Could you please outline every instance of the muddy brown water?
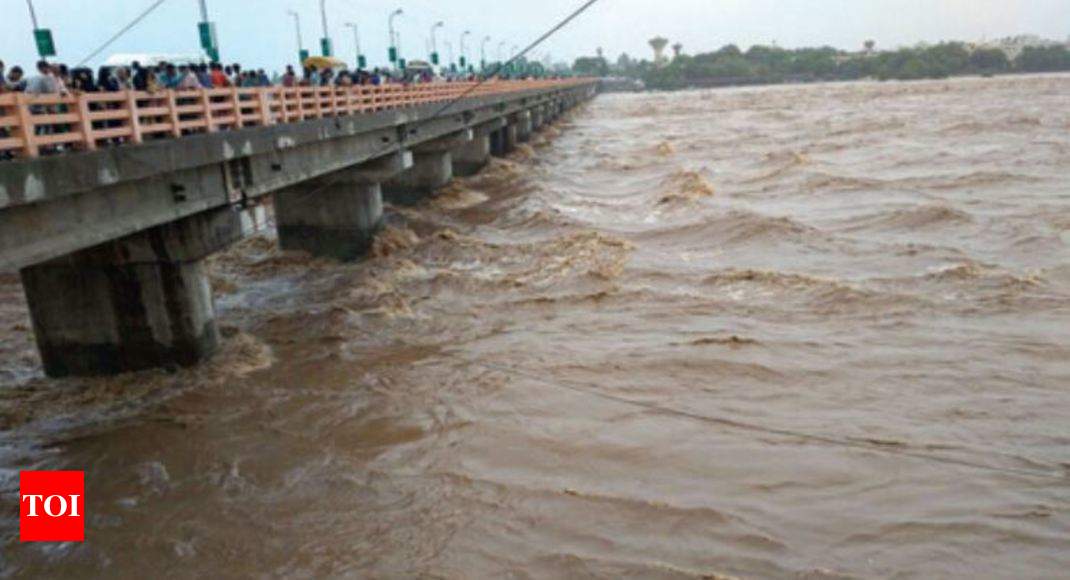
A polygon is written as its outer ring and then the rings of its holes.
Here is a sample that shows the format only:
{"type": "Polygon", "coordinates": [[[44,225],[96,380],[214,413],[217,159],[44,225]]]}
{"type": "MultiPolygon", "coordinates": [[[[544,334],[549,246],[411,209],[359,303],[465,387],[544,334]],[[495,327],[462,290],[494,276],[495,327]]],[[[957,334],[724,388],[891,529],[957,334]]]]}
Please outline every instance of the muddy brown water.
{"type": "Polygon", "coordinates": [[[352,266],[278,253],[270,234],[249,240],[213,259],[212,271],[226,347],[202,368],[92,380],[42,379],[17,277],[0,279],[0,452],[4,573],[29,576],[508,577],[1065,578],[1070,552],[1070,76],[1042,76],[910,83],[822,85],[600,97],[511,158],[456,184],[424,207],[393,211],[372,259],[352,266]],[[17,472],[29,468],[86,470],[87,543],[21,546],[17,540],[17,472]]]}

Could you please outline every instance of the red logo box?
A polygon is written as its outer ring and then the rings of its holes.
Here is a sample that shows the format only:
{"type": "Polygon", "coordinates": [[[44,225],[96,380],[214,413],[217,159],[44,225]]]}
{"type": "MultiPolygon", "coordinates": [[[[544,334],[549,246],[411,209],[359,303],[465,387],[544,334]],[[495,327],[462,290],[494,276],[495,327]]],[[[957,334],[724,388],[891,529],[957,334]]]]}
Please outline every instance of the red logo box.
{"type": "Polygon", "coordinates": [[[84,471],[22,471],[20,475],[20,542],[83,542],[85,533],[84,522],[85,507],[84,494],[84,471]]]}

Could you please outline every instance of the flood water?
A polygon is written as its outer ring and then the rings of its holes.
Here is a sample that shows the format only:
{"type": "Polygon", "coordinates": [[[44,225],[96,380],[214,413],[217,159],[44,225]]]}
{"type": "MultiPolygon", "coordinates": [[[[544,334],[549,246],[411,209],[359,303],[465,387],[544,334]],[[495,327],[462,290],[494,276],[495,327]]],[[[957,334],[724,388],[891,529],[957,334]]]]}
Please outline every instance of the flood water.
{"type": "Polygon", "coordinates": [[[372,259],[345,266],[277,251],[271,235],[248,240],[211,261],[225,350],[202,368],[95,380],[42,379],[18,279],[9,275],[0,282],[0,452],[4,573],[31,576],[221,577],[226,576],[516,578],[1050,578],[1067,576],[1070,550],[1070,76],[1044,76],[881,84],[869,83],[601,96],[519,151],[419,208],[392,210],[372,259]],[[85,469],[87,542],[77,545],[19,545],[17,538],[18,469],[85,469]]]}

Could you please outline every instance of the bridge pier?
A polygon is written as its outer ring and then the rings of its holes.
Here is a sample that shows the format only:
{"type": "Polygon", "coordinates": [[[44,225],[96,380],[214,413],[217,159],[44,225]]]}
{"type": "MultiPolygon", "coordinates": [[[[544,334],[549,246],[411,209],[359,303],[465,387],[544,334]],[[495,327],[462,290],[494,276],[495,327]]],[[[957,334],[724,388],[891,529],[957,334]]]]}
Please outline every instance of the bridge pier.
{"type": "Polygon", "coordinates": [[[492,134],[491,149],[492,155],[499,157],[503,157],[515,151],[518,144],[518,135],[517,126],[512,123],[507,123],[503,128],[497,131],[492,134]]]}
{"type": "Polygon", "coordinates": [[[20,270],[38,347],[46,374],[52,377],[109,375],[158,367],[194,365],[210,356],[218,348],[219,338],[212,294],[203,258],[243,237],[251,229],[238,211],[227,208],[200,214],[20,270]]]}
{"type": "Polygon", "coordinates": [[[433,196],[435,191],[447,185],[453,179],[453,163],[451,151],[471,144],[474,134],[470,128],[421,145],[413,150],[414,166],[382,184],[383,197],[391,203],[399,205],[414,205],[433,196]]]}
{"type": "Polygon", "coordinates": [[[502,119],[497,120],[481,125],[473,130],[474,134],[473,141],[451,152],[453,164],[453,175],[461,177],[468,177],[476,174],[489,163],[493,148],[493,134],[501,129],[506,122],[502,119]]]}
{"type": "Polygon", "coordinates": [[[510,124],[515,125],[516,131],[516,141],[523,143],[530,141],[533,133],[533,116],[530,110],[526,110],[516,114],[514,119],[510,124]]]}
{"type": "Polygon", "coordinates": [[[381,225],[383,216],[383,201],[381,183],[413,167],[413,155],[407,151],[378,159],[279,191],[274,196],[279,243],[283,250],[305,251],[315,256],[347,261],[354,261],[364,256],[370,248],[381,225]]]}
{"type": "Polygon", "coordinates": [[[545,126],[546,122],[544,114],[544,105],[539,105],[532,109],[531,113],[532,115],[532,127],[533,131],[539,131],[545,126]]]}

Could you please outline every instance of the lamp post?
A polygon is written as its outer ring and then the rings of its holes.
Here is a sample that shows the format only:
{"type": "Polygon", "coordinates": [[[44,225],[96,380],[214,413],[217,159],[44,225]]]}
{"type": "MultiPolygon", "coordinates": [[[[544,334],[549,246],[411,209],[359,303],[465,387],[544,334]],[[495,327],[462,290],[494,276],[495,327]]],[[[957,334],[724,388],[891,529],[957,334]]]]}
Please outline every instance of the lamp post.
{"type": "Polygon", "coordinates": [[[491,41],[491,36],[487,36],[482,40],[480,50],[481,60],[481,71],[485,72],[487,64],[486,57],[486,46],[489,41],[491,41]]]}
{"type": "Polygon", "coordinates": [[[432,66],[438,66],[440,61],[437,49],[436,31],[440,28],[444,28],[444,22],[440,21],[432,25],[430,38],[431,40],[431,47],[430,45],[431,52],[430,57],[432,66]]]}
{"type": "Polygon", "coordinates": [[[31,0],[27,0],[27,2],[32,22],[35,41],[39,55],[42,59],[47,57],[56,55],[55,47],[52,36],[51,30],[40,28],[38,22],[34,6],[31,0]]]}
{"type": "Polygon", "coordinates": [[[362,53],[361,49],[359,32],[359,28],[358,24],[349,22],[344,25],[353,30],[356,55],[355,65],[357,69],[362,69],[366,68],[366,60],[362,53]]]}
{"type": "Polygon", "coordinates": [[[328,24],[326,10],[326,0],[320,0],[321,15],[323,31],[323,37],[321,41],[322,56],[327,57],[332,56],[333,48],[328,29],[328,24]]]}
{"type": "Polygon", "coordinates": [[[299,50],[299,65],[304,67],[304,63],[310,55],[308,51],[304,48],[300,20],[300,15],[295,11],[289,9],[288,14],[294,18],[297,41],[297,45],[299,50]]]}
{"type": "MultiPolygon", "coordinates": [[[[206,0],[199,0],[201,21],[198,25],[198,30],[201,47],[212,61],[218,62],[220,59],[217,34],[215,24],[209,21],[206,0]]],[[[36,20],[34,26],[37,30],[36,20]]],[[[31,5],[31,14],[32,12],[32,3],[31,5]]]]}
{"type": "Polygon", "coordinates": [[[465,40],[467,36],[471,35],[471,30],[467,30],[462,33],[460,37],[459,52],[460,52],[459,61],[460,68],[462,72],[467,70],[467,61],[465,47],[465,40]]]}
{"type": "Polygon", "coordinates": [[[396,66],[401,64],[400,54],[400,39],[395,29],[394,19],[404,14],[403,10],[399,8],[390,14],[388,18],[388,26],[390,38],[389,61],[396,66]]]}

